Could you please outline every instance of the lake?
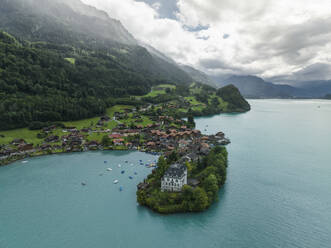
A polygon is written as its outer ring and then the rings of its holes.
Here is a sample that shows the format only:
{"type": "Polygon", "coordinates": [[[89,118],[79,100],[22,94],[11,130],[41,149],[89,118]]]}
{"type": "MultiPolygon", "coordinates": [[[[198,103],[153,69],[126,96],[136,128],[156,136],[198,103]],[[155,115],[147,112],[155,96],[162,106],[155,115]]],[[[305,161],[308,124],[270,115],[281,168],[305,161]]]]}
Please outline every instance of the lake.
{"type": "Polygon", "coordinates": [[[204,213],[163,216],[137,205],[135,196],[136,186],[146,175],[150,173],[150,169],[140,165],[139,159],[146,163],[153,161],[158,157],[138,152],[90,152],[48,156],[31,159],[26,163],[19,162],[0,168],[0,248],[56,248],[60,247],[77,248],[135,247],[152,248],[186,247],[259,248],[288,247],[299,248],[326,248],[331,246],[331,101],[313,100],[251,100],[252,111],[244,114],[227,114],[196,119],[197,128],[208,134],[224,131],[232,142],[228,147],[229,155],[228,181],[219,194],[219,201],[204,213]],[[118,184],[112,183],[115,179],[119,180],[118,184]],[[124,191],[118,190],[121,185],[124,191]],[[107,171],[110,166],[113,170],[107,171]]]}

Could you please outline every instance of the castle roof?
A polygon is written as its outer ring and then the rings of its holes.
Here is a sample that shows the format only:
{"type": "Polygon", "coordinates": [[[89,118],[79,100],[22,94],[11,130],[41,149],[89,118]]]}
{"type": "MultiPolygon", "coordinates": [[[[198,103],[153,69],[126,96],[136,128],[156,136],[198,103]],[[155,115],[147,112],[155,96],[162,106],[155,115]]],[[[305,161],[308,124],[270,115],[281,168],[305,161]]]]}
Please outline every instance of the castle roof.
{"type": "Polygon", "coordinates": [[[185,173],[185,172],[187,169],[185,165],[176,163],[177,164],[172,164],[165,173],[164,176],[165,177],[177,178],[181,178],[185,173]]]}

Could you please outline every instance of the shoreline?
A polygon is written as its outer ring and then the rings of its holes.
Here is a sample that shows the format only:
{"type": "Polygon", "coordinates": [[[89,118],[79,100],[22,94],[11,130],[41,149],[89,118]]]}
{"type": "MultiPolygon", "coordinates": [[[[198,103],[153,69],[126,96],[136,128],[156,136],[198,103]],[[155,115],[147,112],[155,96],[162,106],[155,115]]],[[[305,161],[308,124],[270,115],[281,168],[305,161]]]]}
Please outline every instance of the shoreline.
{"type": "MultiPolygon", "coordinates": [[[[85,141],[85,143],[81,143],[77,146],[68,146],[62,147],[53,143],[53,148],[52,145],[52,141],[43,144],[48,146],[45,150],[42,146],[34,149],[23,151],[18,150],[13,153],[8,155],[2,159],[0,158],[0,166],[7,166],[15,162],[31,157],[37,157],[47,155],[67,153],[77,152],[81,152],[97,150],[134,150],[140,151],[139,144],[133,148],[126,147],[124,143],[119,145],[114,144],[114,145],[106,147],[97,142],[92,148],[89,148],[87,144],[87,139],[91,133],[87,134],[77,130],[73,131],[66,131],[62,130],[63,134],[68,134],[69,136],[76,133],[78,131],[78,135],[84,136],[80,141],[85,141]],[[70,148],[72,150],[67,150],[70,148]],[[67,149],[66,151],[63,149],[67,149]]],[[[227,114],[239,114],[248,112],[249,111],[242,112],[238,111],[224,112],[220,111],[217,113],[213,113],[209,115],[197,114],[194,115],[194,118],[199,118],[210,117],[218,115],[227,114]]],[[[188,125],[188,121],[181,119],[175,119],[170,116],[159,116],[161,117],[166,117],[162,119],[162,123],[168,121],[172,124],[172,123],[179,122],[178,126],[179,125],[188,125]]],[[[155,122],[152,124],[146,126],[155,126],[155,129],[164,132],[164,130],[171,128],[176,130],[180,130],[181,128],[172,126],[168,124],[159,125],[155,122]]],[[[166,153],[166,148],[157,148],[159,151],[155,151],[155,149],[151,148],[146,145],[147,141],[142,145],[144,150],[148,152],[158,152],[162,155],[162,154],[166,153]]],[[[98,135],[107,135],[112,132],[116,129],[117,133],[121,131],[116,127],[111,131],[105,132],[97,131],[98,135]]],[[[137,133],[141,136],[145,128],[137,129],[137,133]]],[[[230,143],[229,139],[222,137],[226,144],[230,143]]],[[[184,130],[195,130],[185,126],[184,130]]],[[[53,134],[53,130],[51,130],[47,135],[53,134]]],[[[175,141],[175,146],[179,145],[178,144],[178,140],[175,141]]],[[[201,135],[203,135],[200,130],[197,130],[201,135]]],[[[119,124],[122,124],[117,120],[115,121],[119,124]]]]}

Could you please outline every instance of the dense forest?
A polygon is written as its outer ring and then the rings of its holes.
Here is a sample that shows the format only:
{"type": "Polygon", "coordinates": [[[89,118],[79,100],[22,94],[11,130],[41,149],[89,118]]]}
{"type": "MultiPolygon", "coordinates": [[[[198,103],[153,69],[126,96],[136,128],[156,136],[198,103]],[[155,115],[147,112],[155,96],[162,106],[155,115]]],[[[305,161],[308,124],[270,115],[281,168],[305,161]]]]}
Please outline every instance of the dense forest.
{"type": "MultiPolygon", "coordinates": [[[[122,26],[120,22],[111,18],[105,13],[87,5],[78,0],[54,0],[47,2],[40,0],[5,0],[0,2],[0,130],[4,130],[30,126],[40,126],[41,123],[82,119],[104,114],[106,108],[116,104],[127,104],[136,105],[142,103],[131,97],[146,95],[154,85],[165,84],[177,84],[178,95],[185,95],[188,91],[188,86],[194,81],[191,76],[177,66],[159,57],[149,53],[147,49],[139,45],[132,35],[122,26]]],[[[225,92],[219,90],[219,95],[223,98],[225,94],[232,93],[225,101],[229,101],[231,105],[229,109],[239,110],[246,104],[241,98],[240,93],[232,89],[225,92]],[[240,99],[240,103],[235,102],[240,99]]],[[[208,94],[201,94],[196,97],[205,101],[210,106],[205,114],[215,114],[219,109],[213,109],[213,103],[208,103],[208,94]]],[[[172,100],[176,96],[170,95],[163,96],[144,100],[154,103],[172,100]]],[[[216,89],[210,88],[205,91],[216,89]]]]}
{"type": "Polygon", "coordinates": [[[188,84],[192,81],[191,77],[177,67],[151,55],[146,49],[140,46],[131,34],[127,32],[120,22],[111,18],[107,14],[92,7],[85,5],[80,0],[54,0],[46,2],[42,0],[5,0],[0,2],[0,30],[0,130],[24,127],[34,122],[74,120],[100,115],[119,98],[127,98],[132,95],[143,95],[149,92],[152,85],[166,83],[188,84]]]}
{"type": "Polygon", "coordinates": [[[1,116],[0,123],[1,129],[7,129],[27,126],[32,121],[56,121],[81,119],[101,114],[105,111],[106,107],[111,105],[114,97],[120,97],[130,95],[142,95],[149,91],[152,84],[159,83],[158,79],[149,77],[129,69],[111,57],[97,52],[91,54],[70,59],[66,59],[64,55],[42,46],[36,46],[27,42],[19,42],[8,34],[0,32],[0,112],[1,116]]]}
{"type": "Polygon", "coordinates": [[[217,91],[217,95],[223,99],[224,101],[228,102],[229,106],[229,108],[234,112],[250,111],[250,106],[248,102],[242,96],[238,89],[234,86],[233,85],[229,85],[222,88],[221,88],[217,91]]]}

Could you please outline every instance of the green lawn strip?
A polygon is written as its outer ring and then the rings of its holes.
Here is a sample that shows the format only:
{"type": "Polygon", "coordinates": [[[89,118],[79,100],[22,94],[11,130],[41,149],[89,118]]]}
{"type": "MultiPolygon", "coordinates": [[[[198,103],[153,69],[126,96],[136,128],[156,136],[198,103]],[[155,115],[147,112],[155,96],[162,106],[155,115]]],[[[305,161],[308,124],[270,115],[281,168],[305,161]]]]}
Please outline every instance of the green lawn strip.
{"type": "Polygon", "coordinates": [[[65,60],[74,65],[76,61],[76,59],[74,58],[65,58],[65,60]]]}
{"type": "Polygon", "coordinates": [[[93,133],[89,135],[88,134],[87,140],[90,141],[94,141],[101,142],[103,137],[104,136],[109,134],[103,133],[93,133]]]}
{"type": "Polygon", "coordinates": [[[126,108],[127,109],[132,109],[133,107],[134,106],[124,105],[116,105],[112,107],[107,109],[106,113],[107,115],[108,116],[112,118],[113,117],[115,112],[124,112],[126,108]]]}
{"type": "Polygon", "coordinates": [[[176,86],[174,85],[166,84],[162,84],[160,85],[154,86],[151,91],[151,92],[143,96],[144,97],[155,97],[159,95],[166,94],[166,90],[167,88],[172,89],[176,89],[176,86]]]}
{"type": "Polygon", "coordinates": [[[163,88],[166,89],[167,88],[174,89],[177,87],[175,85],[167,84],[162,84],[155,87],[159,88],[163,88]]]}
{"type": "Polygon", "coordinates": [[[15,139],[23,139],[27,142],[29,143],[33,143],[34,145],[42,143],[42,141],[36,137],[39,132],[39,130],[30,130],[27,128],[23,128],[25,129],[19,129],[4,131],[0,131],[0,136],[3,135],[6,137],[0,137],[0,144],[8,144],[11,142],[15,139]]]}
{"type": "MultiPolygon", "coordinates": [[[[35,145],[42,144],[44,139],[38,139],[36,135],[42,131],[40,130],[29,130],[28,128],[18,129],[4,131],[0,131],[0,136],[5,136],[0,138],[0,144],[8,144],[14,140],[20,138],[24,139],[28,143],[32,143],[35,145]]],[[[90,127],[94,127],[100,118],[101,117],[96,117],[92,118],[75,121],[62,122],[68,127],[75,127],[80,130],[81,129],[90,127]]],[[[107,115],[113,117],[115,112],[124,112],[124,109],[129,108],[134,108],[131,106],[121,105],[117,105],[107,109],[107,115]]],[[[104,129],[112,129],[117,126],[117,122],[112,120],[105,123],[104,129]]],[[[60,128],[53,131],[52,134],[61,137],[68,134],[63,132],[61,128],[60,128]]],[[[150,124],[150,120],[144,120],[143,124],[150,124]]],[[[94,140],[94,136],[93,138],[88,137],[89,140],[94,140]]]]}
{"type": "Polygon", "coordinates": [[[145,116],[141,116],[142,120],[143,120],[142,122],[138,122],[136,118],[134,118],[132,114],[129,114],[127,119],[123,120],[120,120],[120,122],[129,126],[133,123],[135,125],[141,125],[145,127],[150,124],[151,124],[155,123],[147,117],[145,116]]]}
{"type": "Polygon", "coordinates": [[[98,121],[101,118],[99,117],[95,117],[93,118],[86,119],[75,121],[73,121],[63,122],[64,125],[68,127],[76,127],[78,129],[87,128],[93,126],[95,126],[98,121]]]}
{"type": "Polygon", "coordinates": [[[166,94],[165,90],[152,90],[151,92],[144,96],[145,97],[155,97],[159,95],[166,94]]]}
{"type": "Polygon", "coordinates": [[[185,97],[185,99],[189,102],[190,102],[191,105],[196,106],[198,105],[202,105],[202,103],[196,100],[197,99],[193,96],[189,96],[191,97],[185,97]]]}

